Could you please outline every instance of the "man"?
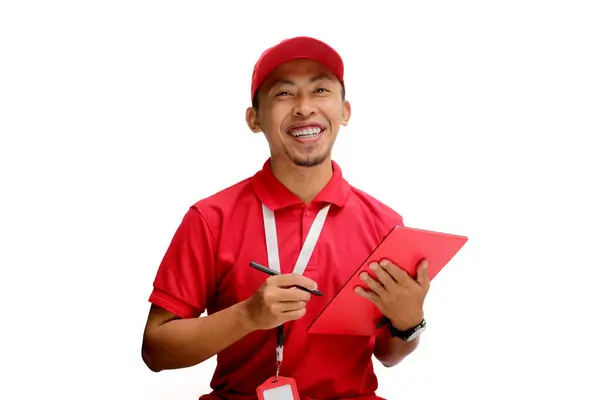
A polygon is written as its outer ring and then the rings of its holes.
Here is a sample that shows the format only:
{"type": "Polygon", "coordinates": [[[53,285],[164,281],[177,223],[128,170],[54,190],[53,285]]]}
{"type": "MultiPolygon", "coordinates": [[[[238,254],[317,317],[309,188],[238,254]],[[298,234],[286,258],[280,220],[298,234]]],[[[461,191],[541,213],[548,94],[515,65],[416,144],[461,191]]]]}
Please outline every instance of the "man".
{"type": "Polygon", "coordinates": [[[183,218],[158,270],[150,300],[152,304],[144,334],[142,354],[146,364],[153,371],[182,368],[196,365],[217,354],[217,366],[211,384],[213,391],[200,399],[248,400],[257,398],[256,388],[276,373],[276,327],[283,324],[285,351],[280,374],[295,380],[301,399],[380,399],[375,393],[377,382],[372,363],[373,354],[385,366],[395,365],[417,348],[418,339],[412,340],[424,328],[423,304],[429,285],[425,260],[419,264],[418,277],[414,280],[398,267],[384,260],[371,266],[374,274],[365,281],[370,290],[356,290],[357,294],[373,301],[391,323],[378,337],[309,335],[306,329],[363,260],[393,226],[402,224],[401,216],[377,200],[349,184],[342,176],[341,169],[330,157],[340,126],[348,124],[352,110],[345,96],[343,61],[336,51],[323,42],[305,36],[286,40],[264,52],[253,71],[251,94],[252,106],[247,109],[246,120],[253,133],[263,133],[269,145],[271,157],[255,175],[194,204],[183,218]],[[249,267],[251,261],[279,269],[282,274],[272,277],[249,267]],[[309,232],[314,221],[319,219],[321,231],[318,235],[309,232]],[[321,290],[323,297],[314,296],[296,287],[321,290]],[[302,249],[310,237],[315,249],[302,249]],[[206,310],[207,316],[198,318],[206,310]]]}

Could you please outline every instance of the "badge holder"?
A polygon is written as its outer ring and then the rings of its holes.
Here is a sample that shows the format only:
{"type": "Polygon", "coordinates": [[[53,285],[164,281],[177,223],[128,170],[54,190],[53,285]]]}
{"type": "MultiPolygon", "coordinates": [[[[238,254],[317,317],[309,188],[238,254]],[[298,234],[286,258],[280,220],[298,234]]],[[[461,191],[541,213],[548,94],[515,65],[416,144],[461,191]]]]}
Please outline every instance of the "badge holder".
{"type": "Polygon", "coordinates": [[[269,378],[261,385],[257,389],[257,395],[259,400],[300,400],[295,380],[293,378],[283,377],[279,375],[280,368],[283,358],[283,325],[277,326],[276,367],[276,371],[275,376],[269,378]]]}

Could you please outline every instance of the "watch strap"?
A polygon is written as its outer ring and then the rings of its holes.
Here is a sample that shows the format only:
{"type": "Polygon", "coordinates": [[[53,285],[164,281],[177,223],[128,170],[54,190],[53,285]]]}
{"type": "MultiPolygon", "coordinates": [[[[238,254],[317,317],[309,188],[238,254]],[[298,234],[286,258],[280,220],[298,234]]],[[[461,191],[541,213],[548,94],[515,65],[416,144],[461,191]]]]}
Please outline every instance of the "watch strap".
{"type": "Polygon", "coordinates": [[[390,330],[391,336],[404,340],[408,340],[414,333],[426,327],[426,321],[424,318],[420,323],[408,329],[404,330],[400,330],[396,328],[389,321],[388,325],[390,330]]]}

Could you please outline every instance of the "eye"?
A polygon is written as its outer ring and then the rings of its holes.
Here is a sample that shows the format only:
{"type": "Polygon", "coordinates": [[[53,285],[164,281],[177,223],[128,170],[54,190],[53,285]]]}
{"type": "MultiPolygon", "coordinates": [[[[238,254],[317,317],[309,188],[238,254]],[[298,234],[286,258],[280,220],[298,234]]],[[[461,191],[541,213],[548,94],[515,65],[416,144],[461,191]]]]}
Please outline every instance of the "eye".
{"type": "Polygon", "coordinates": [[[291,93],[287,91],[280,91],[282,92],[278,92],[275,96],[277,97],[286,95],[290,95],[291,93]]]}
{"type": "Polygon", "coordinates": [[[328,92],[328,90],[324,88],[317,88],[315,91],[318,93],[323,93],[328,92]]]}

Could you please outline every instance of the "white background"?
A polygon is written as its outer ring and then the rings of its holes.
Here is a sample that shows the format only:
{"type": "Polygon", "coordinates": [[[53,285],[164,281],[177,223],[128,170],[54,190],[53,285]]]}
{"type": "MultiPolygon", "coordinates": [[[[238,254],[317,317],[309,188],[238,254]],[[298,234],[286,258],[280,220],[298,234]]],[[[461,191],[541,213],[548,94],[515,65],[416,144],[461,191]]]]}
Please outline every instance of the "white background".
{"type": "Polygon", "coordinates": [[[252,68],[261,51],[287,37],[308,34],[329,42],[345,57],[348,98],[354,107],[350,125],[343,130],[333,154],[349,181],[400,211],[409,226],[468,235],[471,241],[434,281],[426,304],[429,327],[417,352],[394,369],[377,368],[381,395],[390,399],[506,399],[559,398],[598,399],[599,322],[598,267],[600,91],[600,15],[594,1],[451,1],[407,2],[360,2],[266,2],[134,1],[4,1],[0,7],[0,199],[1,399],[194,399],[208,390],[215,359],[193,368],[155,374],[146,369],[140,357],[141,336],[149,305],[147,301],[156,269],[183,214],[192,203],[255,173],[269,155],[264,136],[251,134],[244,122],[252,68]]]}

